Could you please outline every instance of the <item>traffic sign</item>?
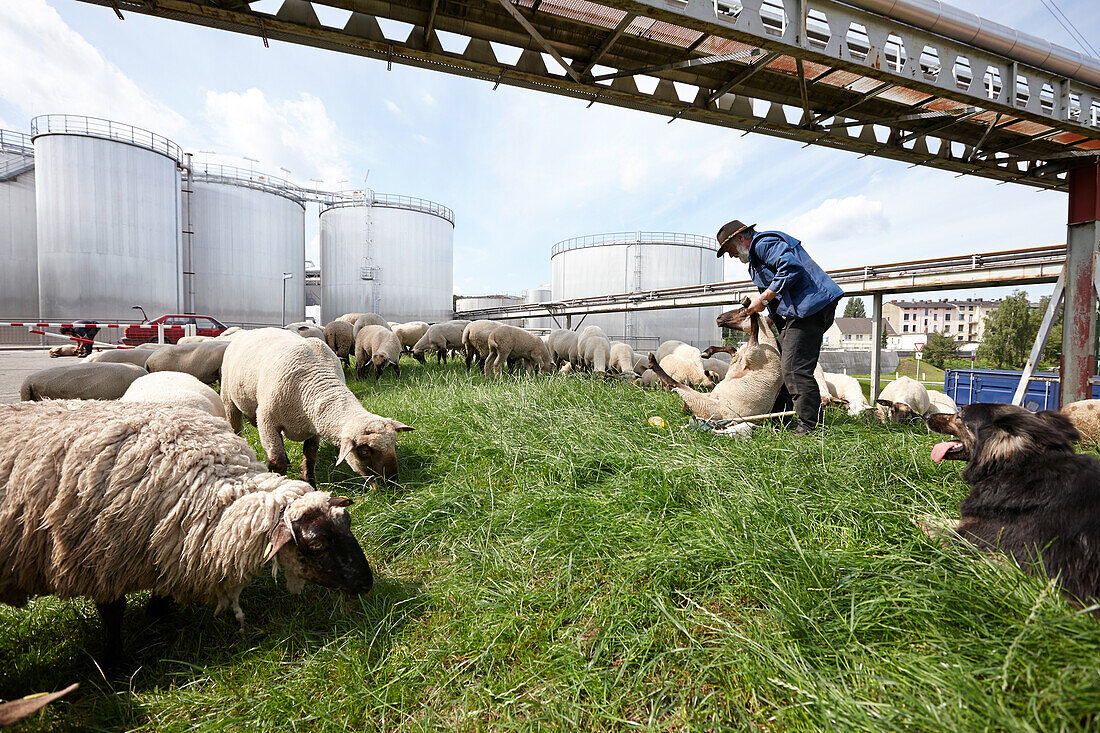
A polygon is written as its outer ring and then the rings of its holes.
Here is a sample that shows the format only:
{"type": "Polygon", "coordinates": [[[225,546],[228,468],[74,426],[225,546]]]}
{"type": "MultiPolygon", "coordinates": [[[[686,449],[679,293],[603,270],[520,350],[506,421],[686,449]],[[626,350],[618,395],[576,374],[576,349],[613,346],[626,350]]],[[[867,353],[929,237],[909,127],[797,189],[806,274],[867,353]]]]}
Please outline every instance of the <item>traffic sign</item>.
{"type": "Polygon", "coordinates": [[[920,353],[922,349],[925,344],[924,342],[915,342],[914,345],[916,352],[920,353]]]}

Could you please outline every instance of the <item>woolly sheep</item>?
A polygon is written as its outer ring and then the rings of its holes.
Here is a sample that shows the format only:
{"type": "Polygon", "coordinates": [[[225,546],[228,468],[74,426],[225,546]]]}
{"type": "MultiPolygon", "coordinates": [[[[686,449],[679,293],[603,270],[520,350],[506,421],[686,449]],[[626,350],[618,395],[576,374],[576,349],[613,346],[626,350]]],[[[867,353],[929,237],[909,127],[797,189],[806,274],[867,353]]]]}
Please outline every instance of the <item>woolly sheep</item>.
{"type": "Polygon", "coordinates": [[[181,372],[165,371],[145,375],[132,382],[119,401],[161,404],[188,407],[202,411],[213,416],[225,419],[225,413],[219,394],[211,388],[191,375],[181,372]]]}
{"type": "Polygon", "coordinates": [[[685,343],[682,343],[665,356],[657,361],[661,367],[671,378],[677,382],[694,386],[712,387],[714,383],[705,373],[700,350],[685,343]]]}
{"type": "Polygon", "coordinates": [[[876,401],[878,418],[885,422],[891,419],[895,421],[918,420],[929,411],[930,405],[928,391],[923,385],[909,377],[903,376],[887,385],[880,393],[876,401]]]}
{"type": "Polygon", "coordinates": [[[588,326],[582,331],[578,344],[578,349],[582,363],[588,369],[599,374],[607,373],[610,356],[610,341],[602,329],[597,326],[588,326]]]}
{"type": "Polygon", "coordinates": [[[356,337],[355,350],[355,365],[356,379],[361,380],[365,378],[370,365],[374,366],[374,381],[379,379],[387,366],[391,366],[396,377],[400,377],[399,361],[402,353],[402,348],[398,336],[387,328],[379,325],[368,325],[361,329],[356,337]]]}
{"type": "Polygon", "coordinates": [[[241,332],[243,329],[240,327],[235,326],[231,326],[226,329],[221,333],[218,336],[214,337],[217,340],[228,340],[232,338],[235,334],[241,332]]]}
{"type": "Polygon", "coordinates": [[[857,417],[874,409],[866,400],[860,382],[856,379],[847,375],[825,372],[824,376],[832,399],[837,402],[846,404],[848,416],[857,417]]]}
{"type": "Polygon", "coordinates": [[[429,327],[428,323],[421,321],[413,321],[394,325],[390,328],[397,336],[404,350],[410,351],[423,336],[429,327]]]}
{"type": "Polygon", "coordinates": [[[340,316],[335,320],[347,322],[353,325],[353,327],[358,318],[365,314],[359,313],[348,313],[340,316]]]}
{"type": "Polygon", "coordinates": [[[215,613],[228,606],[243,627],[244,614],[239,603],[240,593],[271,559],[285,570],[288,590],[297,594],[307,580],[353,593],[366,593],[374,582],[369,564],[350,530],[349,499],[311,490],[308,484],[266,472],[245,440],[232,433],[224,421],[193,409],[120,402],[56,401],[0,406],[0,538],[0,602],[21,607],[34,596],[87,597],[95,602],[105,625],[108,662],[121,656],[121,624],[127,594],[150,589],[155,599],[218,604],[215,613]],[[314,546],[320,536],[329,539],[327,546],[314,546]]]}
{"type": "Polygon", "coordinates": [[[461,350],[463,348],[462,341],[463,332],[470,322],[466,320],[455,320],[431,325],[413,347],[412,356],[423,364],[427,364],[427,354],[432,351],[436,352],[438,364],[447,362],[448,352],[461,350]]]}
{"type": "Polygon", "coordinates": [[[661,384],[661,382],[656,373],[651,369],[645,369],[637,381],[640,386],[647,388],[655,387],[661,384]]]}
{"type": "Polygon", "coordinates": [[[222,370],[221,396],[227,418],[235,431],[240,432],[244,416],[256,424],[269,468],[285,475],[288,462],[282,437],[303,442],[302,478],[313,484],[320,437],[339,447],[337,463],[346,460],[352,469],[365,476],[372,472],[396,480],[398,473],[395,445],[397,433],[414,428],[368,412],[347,387],[339,359],[326,345],[314,339],[301,339],[281,329],[266,328],[248,331],[232,340],[226,352],[222,370]]]}
{"type": "Polygon", "coordinates": [[[112,349],[96,352],[82,359],[82,363],[127,363],[136,365],[145,368],[148,359],[153,352],[146,349],[112,349]]]}
{"type": "Polygon", "coordinates": [[[548,336],[547,343],[552,359],[557,367],[569,364],[576,366],[580,364],[579,347],[579,335],[574,331],[567,329],[557,329],[550,332],[548,336]]]}
{"type": "Polygon", "coordinates": [[[298,323],[287,324],[284,328],[290,332],[295,333],[304,338],[315,338],[325,342],[325,337],[323,329],[319,328],[313,324],[308,322],[296,322],[298,323]]]}
{"type": "Polygon", "coordinates": [[[149,372],[133,364],[117,363],[79,363],[69,365],[47,368],[28,375],[22,384],[20,394],[22,401],[35,401],[54,399],[116,400],[122,396],[131,383],[149,372]]]}
{"type": "MultiPolygon", "coordinates": [[[[749,340],[736,352],[736,357],[725,377],[709,394],[699,392],[670,378],[657,361],[655,355],[650,356],[651,366],[663,383],[680,396],[686,408],[698,418],[708,420],[734,419],[770,412],[783,382],[779,351],[773,333],[758,314],[747,315],[743,308],[723,313],[718,319],[719,326],[750,332],[749,340]]],[[[711,347],[708,352],[712,353],[720,347],[711,347]]]]}
{"type": "Polygon", "coordinates": [[[487,320],[477,320],[468,324],[464,330],[462,340],[465,356],[467,372],[476,358],[477,368],[483,369],[488,357],[488,339],[491,332],[503,324],[497,321],[487,320]]]}
{"type": "Polygon", "coordinates": [[[1068,417],[1080,434],[1082,443],[1095,445],[1100,443],[1100,399],[1088,399],[1069,403],[1061,408],[1060,412],[1068,417]]]}
{"type": "Polygon", "coordinates": [[[953,414],[958,412],[958,407],[952,398],[944,393],[936,390],[928,390],[929,402],[930,404],[928,412],[924,414],[924,418],[932,414],[953,414]]]}
{"type": "Polygon", "coordinates": [[[49,353],[50,358],[69,357],[79,356],[81,352],[80,347],[71,344],[50,348],[49,353]]]}
{"type": "Polygon", "coordinates": [[[702,359],[704,371],[710,377],[712,381],[716,383],[720,381],[724,378],[728,371],[730,364],[722,360],[711,357],[702,359]]]}
{"type": "Polygon", "coordinates": [[[379,325],[390,331],[388,323],[383,317],[375,313],[364,313],[359,315],[354,324],[354,330],[357,338],[359,333],[365,326],[374,325],[379,325]]]}
{"type": "Polygon", "coordinates": [[[611,371],[624,374],[634,372],[634,366],[637,360],[633,350],[630,345],[623,342],[616,341],[611,343],[609,355],[608,367],[611,371]]]}
{"type": "Polygon", "coordinates": [[[527,369],[530,374],[536,366],[543,374],[553,374],[554,366],[547,346],[537,335],[519,327],[508,325],[501,325],[490,333],[488,340],[489,353],[484,366],[484,375],[489,377],[490,371],[498,377],[501,373],[502,367],[511,359],[523,359],[528,365],[527,369]]]}
{"type": "Polygon", "coordinates": [[[354,326],[346,321],[335,320],[329,323],[324,327],[324,340],[345,366],[348,364],[351,355],[354,351],[355,343],[354,326]]]}
{"type": "Polygon", "coordinates": [[[198,335],[191,336],[186,336],[179,338],[176,342],[177,344],[196,343],[211,340],[215,340],[215,337],[198,335]]]}
{"type": "Polygon", "coordinates": [[[155,351],[146,362],[146,367],[150,373],[162,371],[175,371],[188,373],[207,384],[212,384],[221,378],[221,369],[225,353],[234,340],[228,341],[210,341],[198,343],[169,345],[155,351]]]}
{"type": "Polygon", "coordinates": [[[669,340],[660,344],[656,353],[656,356],[658,363],[674,351],[681,346],[687,346],[685,342],[677,340],[669,340]]]}

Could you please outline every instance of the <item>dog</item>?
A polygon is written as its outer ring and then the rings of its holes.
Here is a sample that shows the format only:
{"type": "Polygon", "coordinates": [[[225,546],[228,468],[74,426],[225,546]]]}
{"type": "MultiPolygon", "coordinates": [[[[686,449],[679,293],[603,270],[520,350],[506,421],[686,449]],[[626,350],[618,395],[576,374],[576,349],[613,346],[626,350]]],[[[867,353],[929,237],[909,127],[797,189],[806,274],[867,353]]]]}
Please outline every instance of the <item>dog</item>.
{"type": "Polygon", "coordinates": [[[1095,457],[1075,453],[1073,445],[1081,437],[1066,415],[1052,411],[1033,412],[1008,404],[976,404],[963,407],[957,414],[933,414],[925,421],[931,430],[957,438],[937,444],[931,451],[932,460],[967,460],[962,477],[970,486],[970,492],[960,505],[960,519],[945,531],[921,527],[931,535],[970,543],[983,550],[1006,553],[1024,568],[1034,568],[1038,563],[1047,576],[1057,579],[1070,600],[1084,605],[1100,596],[1100,462],[1095,457]]]}

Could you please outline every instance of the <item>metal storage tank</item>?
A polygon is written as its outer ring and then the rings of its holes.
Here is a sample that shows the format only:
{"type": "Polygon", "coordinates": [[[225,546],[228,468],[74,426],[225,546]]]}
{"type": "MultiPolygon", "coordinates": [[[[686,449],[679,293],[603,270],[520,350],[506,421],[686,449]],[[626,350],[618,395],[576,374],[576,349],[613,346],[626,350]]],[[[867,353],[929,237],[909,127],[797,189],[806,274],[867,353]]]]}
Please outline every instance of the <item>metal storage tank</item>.
{"type": "Polygon", "coordinates": [[[185,205],[189,204],[190,254],[193,277],[184,279],[190,285],[194,312],[208,314],[229,325],[279,325],[303,320],[305,311],[305,208],[301,190],[287,181],[257,172],[221,165],[199,165],[194,167],[190,196],[184,195],[185,205]],[[286,281],[284,294],[284,272],[292,276],[286,281]]]}
{"type": "Polygon", "coordinates": [[[414,320],[433,322],[449,320],[453,317],[453,250],[454,214],[449,208],[420,198],[382,194],[367,190],[337,196],[320,212],[322,321],[326,323],[348,312],[377,312],[389,321],[404,322],[414,320]]]}
{"type": "Polygon", "coordinates": [[[32,142],[29,135],[13,131],[0,130],[0,317],[12,320],[38,320],[39,311],[34,159],[32,142]]]}
{"type": "Polygon", "coordinates": [[[150,315],[181,311],[182,298],[179,147],[171,140],[139,128],[102,119],[68,115],[46,115],[32,119],[35,162],[40,318],[51,321],[84,318],[119,320],[132,318],[131,305],[141,304],[150,315]]]}
{"type": "Polygon", "coordinates": [[[455,307],[456,313],[467,311],[516,305],[521,304],[524,300],[519,296],[504,294],[489,294],[491,295],[460,296],[455,299],[455,307]]]}
{"type": "MultiPolygon", "coordinates": [[[[717,244],[713,237],[669,232],[621,232],[586,236],[565,240],[554,245],[551,256],[553,301],[722,282],[724,273],[722,260],[716,258],[717,244]]],[[[583,326],[598,325],[614,340],[624,340],[637,350],[651,349],[664,340],[678,339],[699,347],[720,343],[720,330],[714,321],[722,310],[718,307],[707,307],[590,315],[583,320],[583,326]]]]}
{"type": "MultiPolygon", "coordinates": [[[[524,290],[523,301],[526,304],[550,302],[553,300],[551,285],[547,284],[534,288],[524,290]]],[[[552,329],[556,327],[554,320],[549,316],[533,318],[525,319],[524,327],[530,329],[552,329]]]]}

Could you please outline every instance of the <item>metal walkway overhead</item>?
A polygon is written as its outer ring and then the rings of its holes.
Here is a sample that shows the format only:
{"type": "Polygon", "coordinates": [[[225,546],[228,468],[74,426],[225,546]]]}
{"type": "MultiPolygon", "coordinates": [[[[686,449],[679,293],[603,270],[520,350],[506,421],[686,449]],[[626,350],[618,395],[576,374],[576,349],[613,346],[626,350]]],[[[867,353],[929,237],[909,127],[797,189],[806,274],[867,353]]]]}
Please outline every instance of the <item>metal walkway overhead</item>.
{"type": "Polygon", "coordinates": [[[1100,62],[938,4],[923,2],[941,12],[925,16],[900,12],[907,3],[860,0],[407,0],[286,0],[274,15],[253,11],[246,0],[83,0],[123,11],[128,10],[261,37],[323,48],[582,99],[712,124],[1009,182],[1066,190],[1066,168],[1084,158],[1093,163],[1100,152],[1100,62]],[[319,3],[352,12],[343,28],[323,26],[313,8],[319,3]],[[879,6],[937,32],[910,25],[873,10],[879,6]],[[979,21],[974,29],[962,21],[979,21]]]}

